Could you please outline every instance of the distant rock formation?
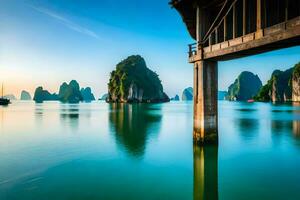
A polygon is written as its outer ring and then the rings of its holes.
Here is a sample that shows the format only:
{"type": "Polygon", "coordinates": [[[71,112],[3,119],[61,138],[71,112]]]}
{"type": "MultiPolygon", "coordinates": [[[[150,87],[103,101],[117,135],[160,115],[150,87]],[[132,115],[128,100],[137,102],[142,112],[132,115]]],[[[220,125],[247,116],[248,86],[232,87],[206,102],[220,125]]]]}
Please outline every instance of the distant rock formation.
{"type": "Polygon", "coordinates": [[[253,98],[261,88],[262,87],[262,83],[258,76],[253,74],[252,72],[244,71],[238,77],[233,84],[230,85],[228,89],[228,96],[226,97],[228,100],[235,101],[246,101],[253,98]]]}
{"type": "Polygon", "coordinates": [[[8,94],[3,97],[6,98],[7,98],[11,100],[17,100],[17,98],[12,94],[8,94]]]}
{"type": "Polygon", "coordinates": [[[108,94],[106,93],[102,95],[99,99],[100,100],[104,100],[105,102],[108,96],[108,94]]]}
{"type": "Polygon", "coordinates": [[[90,102],[90,101],[94,101],[95,99],[95,98],[92,92],[90,87],[85,87],[87,88],[82,88],[81,91],[80,91],[83,98],[83,101],[90,102]]]}
{"type": "Polygon", "coordinates": [[[135,56],[130,56],[118,64],[117,65],[115,70],[111,72],[110,77],[108,85],[108,95],[107,102],[145,102],[149,103],[160,102],[166,102],[170,101],[169,97],[164,93],[162,84],[157,74],[149,69],[146,65],[145,61],[142,57],[138,55],[133,55],[135,56]]]}
{"type": "Polygon", "coordinates": [[[225,100],[227,95],[228,95],[228,92],[226,91],[218,91],[218,100],[225,100]]]}
{"type": "Polygon", "coordinates": [[[173,101],[179,101],[180,100],[178,95],[176,95],[169,100],[173,101]]]}
{"type": "Polygon", "coordinates": [[[193,88],[191,87],[189,87],[185,89],[184,90],[182,94],[182,101],[192,101],[193,99],[193,88]]]}
{"type": "Polygon", "coordinates": [[[24,90],[21,92],[20,100],[31,100],[32,99],[30,93],[24,90]]]}
{"type": "Polygon", "coordinates": [[[58,95],[54,93],[54,94],[49,93],[48,91],[43,89],[43,87],[39,86],[41,87],[36,88],[34,95],[34,96],[33,100],[38,103],[42,103],[44,101],[53,101],[58,100],[58,95]]]}
{"type": "Polygon", "coordinates": [[[266,101],[278,102],[299,101],[300,101],[300,75],[300,63],[299,63],[294,66],[294,67],[284,71],[276,70],[272,73],[270,80],[268,80],[267,84],[263,86],[254,98],[257,101],[263,101],[268,102],[266,101]]]}
{"type": "Polygon", "coordinates": [[[76,80],[72,80],[68,85],[65,81],[60,87],[58,96],[60,101],[62,102],[69,103],[78,103],[81,101],[83,101],[83,99],[78,82],[76,80]]]}

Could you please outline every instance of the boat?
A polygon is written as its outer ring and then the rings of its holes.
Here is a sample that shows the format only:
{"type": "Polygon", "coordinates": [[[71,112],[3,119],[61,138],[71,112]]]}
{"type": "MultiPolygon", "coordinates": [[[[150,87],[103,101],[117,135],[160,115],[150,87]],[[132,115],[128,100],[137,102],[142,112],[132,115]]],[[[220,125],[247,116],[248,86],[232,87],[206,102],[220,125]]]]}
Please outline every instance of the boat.
{"type": "Polygon", "coordinates": [[[247,100],[248,103],[251,103],[256,102],[252,99],[247,100]]]}
{"type": "Polygon", "coordinates": [[[5,98],[3,95],[4,88],[2,83],[2,96],[0,98],[0,105],[7,105],[11,103],[10,99],[9,98],[5,98]]]}

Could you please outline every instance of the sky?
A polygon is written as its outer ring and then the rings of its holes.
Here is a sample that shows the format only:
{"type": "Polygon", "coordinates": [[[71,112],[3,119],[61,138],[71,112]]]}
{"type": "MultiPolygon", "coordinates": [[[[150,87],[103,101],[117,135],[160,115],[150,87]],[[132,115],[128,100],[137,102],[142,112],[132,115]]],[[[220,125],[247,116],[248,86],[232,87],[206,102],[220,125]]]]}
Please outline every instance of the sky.
{"type": "MultiPolygon", "coordinates": [[[[107,92],[107,84],[110,72],[114,69],[117,63],[129,56],[138,54],[145,58],[148,67],[158,73],[166,92],[169,96],[180,95],[183,89],[193,85],[193,66],[187,62],[187,44],[194,42],[188,33],[180,15],[168,5],[169,0],[43,0],[0,0],[0,82],[4,82],[6,94],[13,94],[19,97],[22,90],[26,90],[33,94],[36,87],[42,86],[51,92],[57,92],[61,83],[70,81],[74,79],[78,81],[81,87],[91,87],[96,98],[107,92]]],[[[289,68],[300,61],[300,46],[253,56],[218,63],[219,76],[218,83],[219,90],[227,90],[228,87],[241,72],[246,70],[258,74],[264,84],[269,79],[273,70],[278,69],[284,70],[289,68]]]]}

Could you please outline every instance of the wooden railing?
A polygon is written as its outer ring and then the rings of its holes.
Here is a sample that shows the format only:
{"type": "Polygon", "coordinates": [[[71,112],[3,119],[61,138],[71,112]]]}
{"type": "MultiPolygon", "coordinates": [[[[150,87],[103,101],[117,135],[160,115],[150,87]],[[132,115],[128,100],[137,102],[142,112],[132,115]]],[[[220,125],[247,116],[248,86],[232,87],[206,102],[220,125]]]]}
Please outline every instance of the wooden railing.
{"type": "Polygon", "coordinates": [[[189,45],[189,55],[190,57],[194,55],[203,48],[222,43],[239,37],[243,37],[247,35],[261,31],[265,28],[273,26],[280,23],[285,22],[294,17],[299,16],[300,8],[296,9],[292,7],[300,6],[300,3],[295,0],[282,0],[278,1],[270,0],[236,0],[228,1],[226,0],[219,13],[213,21],[210,27],[203,38],[199,42],[195,43],[189,45]]]}

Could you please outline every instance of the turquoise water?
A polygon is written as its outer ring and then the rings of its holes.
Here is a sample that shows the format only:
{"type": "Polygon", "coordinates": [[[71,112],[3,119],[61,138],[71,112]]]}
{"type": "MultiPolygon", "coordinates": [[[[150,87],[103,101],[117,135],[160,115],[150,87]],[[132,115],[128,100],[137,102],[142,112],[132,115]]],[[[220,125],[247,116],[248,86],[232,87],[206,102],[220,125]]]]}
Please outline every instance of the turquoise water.
{"type": "Polygon", "coordinates": [[[104,199],[169,199],[173,200],[194,199],[227,200],[280,199],[299,200],[300,194],[300,107],[288,105],[275,105],[263,103],[255,103],[251,104],[221,101],[219,105],[219,147],[193,147],[192,138],[192,103],[178,102],[147,105],[111,105],[101,102],[74,105],[51,102],[40,104],[29,102],[15,102],[7,107],[0,107],[0,200],[17,200],[104,199]]]}

